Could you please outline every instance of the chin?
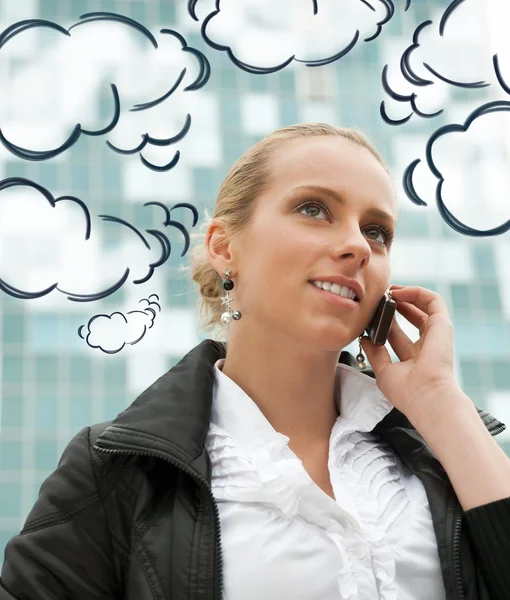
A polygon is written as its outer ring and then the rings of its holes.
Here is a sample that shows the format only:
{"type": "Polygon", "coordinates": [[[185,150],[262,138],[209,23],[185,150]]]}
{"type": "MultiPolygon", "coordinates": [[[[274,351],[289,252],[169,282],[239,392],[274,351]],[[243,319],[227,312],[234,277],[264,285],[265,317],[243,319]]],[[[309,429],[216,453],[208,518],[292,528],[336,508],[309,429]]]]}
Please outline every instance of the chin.
{"type": "Polygon", "coordinates": [[[310,331],[306,341],[310,346],[322,351],[333,352],[339,352],[358,338],[359,336],[355,335],[341,327],[333,328],[331,326],[326,328],[315,329],[315,331],[310,331]]]}

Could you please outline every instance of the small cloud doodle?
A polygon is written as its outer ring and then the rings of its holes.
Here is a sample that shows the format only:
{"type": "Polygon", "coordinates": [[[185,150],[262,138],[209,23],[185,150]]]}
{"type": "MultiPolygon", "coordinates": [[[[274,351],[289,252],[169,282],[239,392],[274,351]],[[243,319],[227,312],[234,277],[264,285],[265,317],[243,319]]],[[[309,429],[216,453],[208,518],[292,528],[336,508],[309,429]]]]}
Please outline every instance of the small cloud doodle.
{"type": "MultiPolygon", "coordinates": [[[[201,26],[202,36],[207,44],[216,50],[225,51],[233,63],[241,69],[254,74],[269,74],[285,68],[294,61],[310,67],[322,66],[340,59],[349,53],[360,40],[368,42],[376,39],[395,13],[394,0],[347,0],[340,2],[333,0],[280,0],[276,2],[269,0],[216,0],[215,6],[203,18],[201,26]]],[[[194,20],[200,21],[199,11],[204,3],[197,0],[188,0],[188,12],[194,20]]],[[[405,11],[410,7],[410,0],[406,0],[405,11]]]]}
{"type": "Polygon", "coordinates": [[[508,44],[506,30],[501,24],[510,21],[510,5],[500,0],[481,2],[477,0],[453,0],[444,8],[437,10],[433,18],[420,23],[415,30],[411,42],[402,53],[399,63],[385,66],[382,73],[382,82],[384,90],[391,100],[382,100],[380,107],[381,116],[386,123],[392,125],[401,125],[409,121],[413,115],[423,118],[433,118],[442,113],[455,88],[469,90],[472,96],[476,97],[477,91],[494,85],[494,94],[510,95],[510,48],[508,44]],[[487,43],[488,37],[492,43],[487,43]]]}
{"type": "Polygon", "coordinates": [[[22,60],[16,70],[0,69],[0,82],[3,92],[0,102],[0,142],[13,156],[30,161],[49,160],[63,153],[76,143],[82,135],[107,137],[106,143],[111,150],[123,155],[137,154],[144,166],[155,171],[167,171],[175,167],[180,157],[179,149],[168,155],[168,148],[182,140],[191,127],[191,115],[186,111],[182,93],[196,91],[206,85],[210,75],[210,64],[203,53],[189,46],[181,33],[171,29],[161,29],[156,36],[135,20],[116,13],[95,12],[82,15],[77,22],[67,28],[47,20],[29,19],[15,23],[0,33],[0,68],[3,58],[9,60],[10,54],[33,46],[31,36],[36,33],[44,38],[45,45],[22,60]],[[153,155],[163,164],[155,164],[153,155]],[[145,154],[150,147],[151,159],[145,154]]]}
{"type": "Polygon", "coordinates": [[[510,101],[493,101],[479,107],[471,113],[463,124],[450,124],[438,129],[429,139],[426,148],[426,163],[418,158],[411,162],[406,169],[403,178],[403,188],[414,205],[427,206],[416,185],[417,169],[427,166],[429,171],[420,177],[424,190],[427,177],[434,180],[433,190],[441,217],[454,230],[464,235],[482,237],[499,235],[510,231],[510,209],[508,201],[510,194],[510,175],[508,167],[510,159],[510,145],[507,140],[510,129],[510,101]],[[486,229],[476,228],[466,224],[463,220],[469,220],[478,225],[485,225],[486,229]],[[468,203],[468,199],[474,196],[478,199],[473,206],[468,203]]]}
{"type": "Polygon", "coordinates": [[[137,310],[133,310],[126,313],[116,312],[109,314],[101,314],[93,316],[86,325],[82,325],[78,330],[78,334],[91,348],[99,350],[107,354],[116,354],[129,345],[134,345],[141,341],[149,329],[153,327],[157,314],[162,311],[157,294],[152,294],[147,298],[140,300],[141,308],[137,310]]]}
{"type": "Polygon", "coordinates": [[[102,214],[92,218],[84,201],[74,196],[54,197],[49,190],[30,180],[22,178],[8,178],[0,181],[0,290],[18,299],[31,299],[40,298],[54,292],[64,294],[68,300],[76,302],[90,302],[102,299],[114,293],[127,283],[140,284],[149,281],[156,269],[166,263],[171,253],[170,230],[177,229],[184,239],[181,256],[185,255],[190,245],[190,235],[185,225],[171,218],[171,211],[185,208],[193,214],[192,227],[198,223],[198,211],[192,204],[179,203],[170,208],[160,202],[145,202],[146,210],[157,210],[161,215],[161,227],[142,231],[127,221],[113,215],[102,214]],[[108,249],[107,239],[113,241],[113,249],[108,249]]]}

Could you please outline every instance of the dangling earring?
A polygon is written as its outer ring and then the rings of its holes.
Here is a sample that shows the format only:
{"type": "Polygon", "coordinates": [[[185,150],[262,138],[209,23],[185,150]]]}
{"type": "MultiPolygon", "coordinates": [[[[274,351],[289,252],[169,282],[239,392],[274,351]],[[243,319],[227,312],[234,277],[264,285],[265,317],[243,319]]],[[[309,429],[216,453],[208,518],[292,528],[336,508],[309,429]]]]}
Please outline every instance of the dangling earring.
{"type": "Polygon", "coordinates": [[[229,324],[232,320],[239,320],[242,315],[240,311],[236,311],[232,312],[231,305],[231,300],[229,292],[234,288],[234,282],[230,279],[231,269],[225,269],[224,274],[226,279],[222,282],[222,286],[226,293],[222,301],[227,307],[227,311],[221,315],[221,320],[223,324],[229,324]]]}
{"type": "Polygon", "coordinates": [[[357,364],[358,368],[363,369],[367,367],[367,364],[363,352],[361,344],[361,337],[363,336],[359,336],[358,340],[359,344],[359,350],[360,350],[356,357],[357,364]]]}

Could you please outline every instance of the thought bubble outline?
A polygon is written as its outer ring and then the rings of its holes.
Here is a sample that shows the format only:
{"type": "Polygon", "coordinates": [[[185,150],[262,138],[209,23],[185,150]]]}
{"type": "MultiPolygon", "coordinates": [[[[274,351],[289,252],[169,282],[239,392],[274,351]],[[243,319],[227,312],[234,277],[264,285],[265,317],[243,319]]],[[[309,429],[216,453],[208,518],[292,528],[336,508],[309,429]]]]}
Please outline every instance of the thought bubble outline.
{"type": "MultiPolygon", "coordinates": [[[[329,57],[323,59],[311,60],[297,59],[294,54],[280,64],[273,67],[258,67],[247,63],[238,59],[234,54],[230,46],[221,44],[215,42],[207,35],[206,30],[207,26],[211,19],[221,12],[220,4],[221,0],[215,0],[215,10],[210,12],[204,19],[200,29],[203,40],[211,47],[216,50],[225,52],[230,60],[235,66],[248,73],[261,75],[275,73],[285,68],[293,61],[301,63],[308,67],[318,67],[327,65],[337,61],[350,52],[358,42],[360,33],[358,28],[350,42],[339,52],[329,57]]],[[[386,13],[384,17],[376,23],[376,29],[375,33],[362,41],[369,42],[374,40],[382,33],[382,27],[391,20],[395,12],[394,0],[378,0],[386,7],[386,13]]],[[[199,21],[195,10],[198,0],[188,0],[187,5],[188,13],[194,21],[199,21]]],[[[314,16],[318,14],[319,10],[317,0],[310,0],[312,3],[312,12],[314,16]]],[[[357,0],[374,11],[376,11],[367,0],[357,0]]],[[[411,4],[411,0],[406,0],[404,11],[407,11],[411,4]]]]}
{"type": "MultiPolygon", "coordinates": [[[[425,154],[429,169],[438,181],[436,188],[436,203],[442,219],[454,230],[464,235],[476,237],[489,237],[503,234],[510,230],[510,218],[505,224],[486,230],[479,230],[466,225],[456,218],[446,206],[442,198],[442,190],[444,178],[441,172],[435,164],[432,155],[432,146],[439,138],[453,132],[465,133],[476,119],[492,112],[510,111],[510,101],[501,100],[487,103],[473,110],[463,124],[448,124],[441,127],[432,134],[427,142],[425,154]]],[[[403,175],[403,187],[406,194],[414,204],[422,206],[428,205],[417,193],[413,183],[413,177],[416,167],[421,163],[421,159],[415,159],[406,168],[403,175]]]]}
{"type": "MultiPolygon", "coordinates": [[[[67,296],[68,300],[76,302],[90,302],[106,298],[120,289],[128,279],[130,271],[128,266],[121,277],[111,286],[95,294],[79,294],[63,290],[56,281],[45,289],[34,292],[22,291],[0,278],[0,290],[14,298],[27,300],[44,297],[55,290],[67,296]]],[[[86,221],[85,234],[85,241],[90,239],[92,224],[89,211],[85,203],[80,199],[74,196],[62,196],[55,198],[51,192],[38,183],[22,177],[13,177],[0,180],[0,192],[11,187],[20,186],[26,186],[36,189],[49,203],[54,208],[58,202],[66,200],[77,204],[82,210],[86,221]]],[[[196,226],[199,216],[195,206],[186,202],[175,203],[170,209],[160,201],[145,202],[143,206],[156,206],[162,209],[165,217],[162,223],[163,227],[174,227],[182,233],[184,238],[184,245],[181,257],[186,254],[190,246],[190,236],[186,227],[181,222],[171,219],[171,211],[177,208],[187,208],[192,212],[193,216],[192,228],[196,226]]],[[[156,229],[146,229],[145,232],[157,240],[161,247],[161,253],[159,258],[149,264],[147,275],[140,279],[134,280],[133,284],[138,285],[149,281],[156,269],[164,264],[170,256],[171,252],[170,240],[163,232],[156,229]]],[[[113,222],[126,227],[135,233],[148,250],[152,249],[149,243],[142,233],[133,225],[116,216],[106,215],[97,215],[102,221],[113,222]]]]}
{"type": "MultiPolygon", "coordinates": [[[[408,94],[399,94],[391,89],[387,77],[388,63],[383,68],[382,76],[383,90],[395,101],[401,103],[410,103],[412,111],[408,116],[400,119],[393,119],[388,115],[384,100],[380,105],[380,115],[384,122],[392,126],[401,125],[409,121],[413,114],[421,118],[432,118],[442,113],[443,108],[433,113],[426,113],[418,109],[416,102],[418,95],[414,93],[408,94]]],[[[403,52],[399,62],[400,71],[405,80],[413,86],[424,87],[437,84],[436,82],[419,76],[415,72],[410,63],[411,54],[420,47],[419,37],[425,28],[435,23],[428,19],[418,25],[413,33],[412,42],[403,52]]],[[[423,67],[439,80],[451,86],[463,89],[479,89],[489,87],[493,84],[484,80],[463,82],[448,78],[435,69],[428,62],[422,62],[423,67]]],[[[438,29],[440,37],[444,37],[445,28],[447,23],[457,8],[467,0],[452,0],[442,14],[438,29]]],[[[494,54],[493,60],[495,75],[502,88],[506,93],[510,94],[510,88],[503,79],[499,66],[498,55],[494,54]]]]}
{"type": "MultiPolygon", "coordinates": [[[[129,17],[115,13],[107,12],[94,12],[84,14],[79,17],[80,21],[72,25],[67,29],[51,21],[40,19],[26,19],[13,24],[5,29],[0,35],[0,49],[10,40],[19,34],[29,29],[37,27],[48,27],[71,38],[70,31],[77,26],[98,21],[113,21],[129,26],[141,33],[147,38],[155,49],[159,47],[156,39],[146,27],[129,17]]],[[[36,151],[16,145],[7,139],[0,128],[0,143],[13,155],[24,160],[35,161],[49,160],[61,154],[77,143],[82,134],[90,136],[100,136],[111,132],[119,122],[121,111],[120,98],[117,87],[114,83],[110,83],[114,105],[113,117],[108,125],[96,131],[83,129],[80,123],[76,124],[67,139],[58,147],[50,150],[36,151]]],[[[167,172],[176,166],[180,157],[180,151],[176,152],[171,160],[167,164],[160,166],[150,163],[141,153],[147,144],[159,146],[168,146],[181,140],[189,131],[191,124],[191,115],[188,114],[184,125],[179,133],[165,140],[154,138],[147,133],[143,134],[141,143],[134,149],[123,151],[106,140],[106,144],[111,150],[124,155],[139,152],[139,157],[143,165],[156,172],[167,172]]],[[[177,31],[167,28],[162,28],[160,33],[174,37],[181,43],[181,51],[191,54],[199,63],[199,73],[195,81],[185,87],[183,91],[195,91],[205,86],[209,79],[211,72],[210,63],[203,53],[196,49],[189,47],[184,37],[177,31]]],[[[165,94],[156,99],[135,105],[130,111],[139,111],[151,108],[167,100],[178,88],[186,73],[185,67],[181,72],[177,80],[165,94]]]]}
{"type": "Polygon", "coordinates": [[[152,294],[149,296],[139,301],[139,303],[146,301],[149,305],[143,311],[137,310],[128,311],[125,315],[121,311],[116,311],[108,315],[104,313],[98,314],[91,317],[86,325],[82,325],[79,327],[77,332],[79,337],[85,341],[90,348],[100,350],[106,354],[115,354],[121,351],[128,345],[134,345],[140,342],[143,338],[148,330],[153,327],[156,316],[156,311],[149,306],[156,305],[161,313],[160,300],[158,294],[152,294]],[[129,320],[126,315],[137,314],[147,314],[147,310],[153,314],[149,328],[144,325],[141,335],[133,341],[123,342],[120,348],[113,350],[104,349],[101,344],[94,345],[90,343],[90,337],[92,334],[90,326],[94,321],[100,318],[104,318],[111,319],[114,315],[118,315],[124,319],[125,324],[128,324],[129,320]],[[82,331],[86,326],[88,330],[88,333],[86,337],[83,336],[82,331]],[[149,300],[154,297],[157,299],[158,302],[149,300]]]}

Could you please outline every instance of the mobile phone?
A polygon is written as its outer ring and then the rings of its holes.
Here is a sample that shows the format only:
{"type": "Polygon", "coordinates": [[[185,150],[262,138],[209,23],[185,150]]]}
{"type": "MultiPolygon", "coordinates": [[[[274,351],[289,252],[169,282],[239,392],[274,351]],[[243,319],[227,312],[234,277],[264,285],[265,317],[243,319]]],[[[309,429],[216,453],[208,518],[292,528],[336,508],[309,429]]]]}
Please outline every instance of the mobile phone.
{"type": "Polygon", "coordinates": [[[391,294],[388,289],[382,298],[370,323],[365,330],[372,344],[377,345],[384,345],[387,340],[388,334],[392,324],[396,308],[396,301],[391,298],[391,294]]]}

